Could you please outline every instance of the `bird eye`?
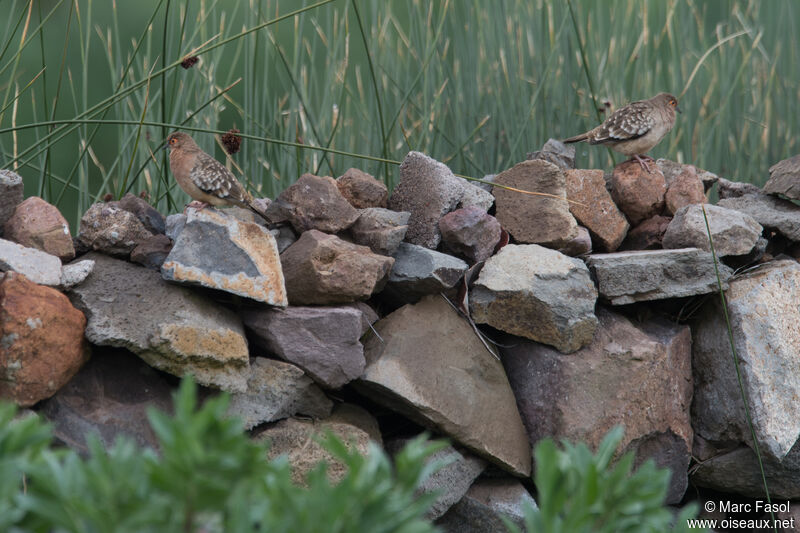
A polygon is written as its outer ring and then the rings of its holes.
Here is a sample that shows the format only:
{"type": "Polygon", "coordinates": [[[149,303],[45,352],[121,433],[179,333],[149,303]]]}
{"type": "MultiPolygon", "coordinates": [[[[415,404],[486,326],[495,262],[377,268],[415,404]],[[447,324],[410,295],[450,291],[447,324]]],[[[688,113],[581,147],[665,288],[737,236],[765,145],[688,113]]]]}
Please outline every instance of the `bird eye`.
{"type": "Polygon", "coordinates": [[[670,103],[671,106],[675,107],[677,104],[676,100],[671,100],[670,103]]]}
{"type": "Polygon", "coordinates": [[[176,139],[174,138],[173,138],[169,140],[169,144],[174,145],[176,143],[176,139]]]}

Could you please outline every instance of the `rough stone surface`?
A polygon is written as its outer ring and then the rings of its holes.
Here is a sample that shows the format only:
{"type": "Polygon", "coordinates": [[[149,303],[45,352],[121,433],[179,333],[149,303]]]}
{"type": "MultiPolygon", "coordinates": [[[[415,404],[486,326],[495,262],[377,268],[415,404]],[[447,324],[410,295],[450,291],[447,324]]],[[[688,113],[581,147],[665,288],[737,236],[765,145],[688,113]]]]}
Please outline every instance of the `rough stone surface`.
{"type": "Polygon", "coordinates": [[[310,174],[303,174],[297,181],[282,192],[267,208],[266,215],[273,222],[289,221],[296,232],[301,233],[313,229],[329,233],[337,233],[346,229],[352,225],[358,217],[359,213],[342,195],[334,179],[330,177],[321,177],[310,174]]]}
{"type": "Polygon", "coordinates": [[[603,171],[598,169],[566,170],[567,197],[572,203],[568,204],[570,211],[580,224],[588,229],[598,250],[609,252],[616,250],[625,238],[629,225],[625,217],[613,201],[607,189],[603,171]]]}
{"type": "Polygon", "coordinates": [[[391,256],[394,255],[404,238],[408,229],[409,212],[399,212],[381,208],[367,208],[362,210],[360,216],[349,230],[350,235],[356,244],[367,246],[376,254],[391,256]]]}
{"type": "Polygon", "coordinates": [[[501,364],[486,348],[466,321],[439,296],[428,296],[417,304],[404,306],[376,323],[375,327],[382,341],[375,334],[366,340],[367,368],[363,377],[355,382],[362,393],[426,426],[434,428],[502,468],[521,476],[530,476],[531,448],[512,393],[501,364]]]}
{"type": "Polygon", "coordinates": [[[632,450],[674,470],[668,501],[674,503],[680,500],[685,490],[693,435],[689,414],[692,397],[691,334],[688,326],[675,325],[665,320],[651,320],[635,324],[621,315],[599,308],[598,317],[600,324],[591,344],[567,357],[544,345],[510,337],[501,340],[502,358],[533,445],[546,437],[587,443],[594,450],[614,425],[623,424],[626,429],[620,449],[632,450]]]}
{"type": "Polygon", "coordinates": [[[110,203],[94,203],[86,212],[81,219],[79,232],[77,237],[84,247],[114,256],[127,257],[136,246],[153,235],[134,214],[110,203]]]}
{"type": "Polygon", "coordinates": [[[358,209],[373,208],[386,208],[388,203],[388,191],[386,186],[371,175],[359,169],[354,168],[350,168],[343,175],[336,179],[336,184],[343,197],[354,207],[358,209]]]}
{"type": "Polygon", "coordinates": [[[317,382],[328,388],[338,388],[363,374],[365,363],[363,347],[359,341],[364,331],[362,311],[349,306],[335,307],[314,307],[290,306],[283,310],[271,309],[247,310],[243,312],[244,323],[254,334],[256,342],[270,353],[299,366],[317,382]]]}
{"type": "Polygon", "coordinates": [[[172,249],[173,244],[170,238],[163,234],[156,234],[137,245],[133,250],[130,257],[131,261],[154,270],[159,270],[172,249]]]}
{"type": "Polygon", "coordinates": [[[0,235],[2,235],[2,228],[6,222],[13,214],[17,205],[23,201],[24,195],[24,184],[21,176],[10,170],[2,169],[0,172],[0,235]]]}
{"type": "Polygon", "coordinates": [[[302,234],[300,238],[280,255],[289,302],[293,305],[322,305],[352,302],[369,298],[381,285],[394,263],[395,259],[372,253],[369,248],[346,242],[335,236],[326,234],[316,230],[311,230],[302,234]]]}
{"type": "Polygon", "coordinates": [[[95,268],[87,280],[70,290],[70,299],[88,318],[86,338],[95,345],[123,347],[131,350],[152,366],[178,376],[191,373],[199,383],[234,392],[245,392],[248,363],[248,349],[243,327],[238,317],[228,310],[218,306],[196,291],[166,282],[157,272],[96,253],[91,253],[84,257],[95,261],[95,268]]]}
{"type": "Polygon", "coordinates": [[[700,179],[703,185],[704,191],[708,191],[720,178],[715,174],[707,170],[697,168],[693,165],[678,163],[664,158],[656,160],[656,164],[664,175],[668,187],[675,177],[686,171],[693,173],[700,179]]]}
{"type": "Polygon", "coordinates": [[[762,193],[761,189],[754,184],[742,182],[734,182],[723,178],[719,178],[718,182],[718,195],[720,200],[730,198],[736,198],[747,195],[754,194],[758,195],[762,193]]]}
{"type": "Polygon", "coordinates": [[[90,260],[81,260],[62,266],[59,287],[62,290],[67,290],[83,282],[93,270],[94,266],[94,261],[90,260]]]}
{"type": "Polygon", "coordinates": [[[662,248],[662,243],[664,234],[672,219],[661,215],[657,215],[645,220],[629,231],[627,237],[620,246],[620,250],[639,250],[658,249],[662,248]]]}
{"type": "MultiPolygon", "coordinates": [[[[753,218],[746,214],[735,210],[713,205],[704,206],[708,223],[715,250],[718,257],[747,254],[751,252],[761,236],[762,228],[753,218]]],[[[670,223],[663,237],[663,248],[678,248],[695,247],[710,252],[710,245],[702,206],[698,204],[692,204],[679,209],[670,223]]]]}
{"type": "Polygon", "coordinates": [[[349,449],[353,445],[360,454],[368,454],[370,441],[381,444],[381,438],[377,422],[368,412],[354,405],[342,404],[337,406],[332,415],[325,420],[315,422],[290,418],[281,421],[257,435],[255,440],[268,440],[270,444],[268,458],[273,459],[283,454],[287,455],[292,468],[292,478],[295,483],[303,484],[309,472],[315,468],[321,460],[328,464],[327,474],[330,482],[334,484],[340,482],[347,472],[347,467],[323,448],[318,441],[329,431],[345,442],[349,449]]]}
{"type": "Polygon", "coordinates": [[[177,240],[178,236],[185,226],[187,216],[181,212],[177,214],[173,214],[166,217],[165,230],[166,235],[173,241],[177,240]]]}
{"type": "Polygon", "coordinates": [[[147,230],[154,234],[164,234],[166,230],[165,220],[164,216],[155,209],[145,200],[128,192],[122,199],[117,202],[109,202],[107,205],[117,206],[133,214],[142,224],[147,230]]]}
{"type": "Polygon", "coordinates": [[[408,153],[400,167],[400,179],[389,200],[389,207],[396,211],[406,211],[411,213],[408,223],[408,230],[405,238],[408,242],[435,250],[441,239],[438,222],[443,215],[455,209],[463,193],[463,185],[453,174],[447,166],[419,152],[412,151],[408,153]]]}
{"type": "Polygon", "coordinates": [[[770,178],[764,186],[763,191],[770,194],[780,194],[794,200],[800,200],[800,154],[796,156],[783,160],[769,168],[770,178]]]}
{"type": "MultiPolygon", "coordinates": [[[[467,453],[461,453],[452,446],[448,446],[427,458],[427,464],[438,460],[447,464],[429,476],[417,489],[418,494],[438,492],[439,495],[425,515],[428,520],[435,520],[447,512],[449,508],[463,497],[475,480],[483,471],[486,467],[486,461],[467,453]]],[[[387,443],[387,450],[396,454],[411,439],[399,439],[387,443]]]]}
{"type": "MultiPolygon", "coordinates": [[[[798,342],[800,338],[800,265],[791,260],[780,260],[763,265],[732,280],[726,294],[729,315],[741,373],[756,436],[761,452],[780,462],[800,437],[800,406],[796,400],[800,393],[800,376],[788,370],[800,365],[798,342]]],[[[710,302],[695,327],[693,357],[696,385],[693,413],[694,427],[698,434],[708,441],[738,441],[753,445],[732,360],[724,317],[716,299],[710,302]]]]}
{"type": "Polygon", "coordinates": [[[164,279],[191,285],[198,285],[227,292],[276,306],[287,306],[287,296],[277,246],[274,238],[266,228],[256,224],[241,222],[237,219],[211,209],[200,210],[188,209],[186,225],[161,266],[161,272],[164,279]]]}
{"type": "Polygon", "coordinates": [[[488,214],[483,209],[473,206],[458,209],[446,215],[440,219],[439,224],[444,249],[466,259],[471,263],[481,262],[491,256],[501,237],[502,228],[496,218],[488,214]]]}
{"type": "Polygon", "coordinates": [[[456,206],[457,208],[476,207],[481,209],[485,212],[489,210],[494,204],[495,199],[491,192],[475,184],[471,181],[462,178],[456,177],[456,180],[461,184],[462,188],[461,196],[456,206]]]}
{"type": "Polygon", "coordinates": [[[577,222],[570,212],[567,197],[566,179],[561,169],[554,164],[541,160],[528,160],[520,163],[496,176],[493,182],[525,191],[544,193],[558,198],[526,194],[497,187],[492,188],[496,199],[496,216],[503,228],[507,230],[517,242],[539,244],[552,247],[561,247],[578,235],[577,222]]]}
{"type": "Polygon", "coordinates": [[[582,226],[578,226],[578,233],[575,238],[563,246],[557,249],[560,253],[572,257],[581,256],[592,252],[592,240],[588,229],[582,226]]]}
{"type": "Polygon", "coordinates": [[[612,196],[616,204],[634,226],[640,222],[655,215],[660,214],[664,206],[665,196],[667,190],[665,178],[661,171],[651,165],[652,173],[642,169],[638,161],[630,160],[617,165],[613,172],[611,181],[612,187],[612,196]]]}
{"type": "Polygon", "coordinates": [[[790,201],[772,196],[760,194],[748,194],[735,198],[727,198],[719,201],[717,205],[743,212],[749,215],[763,227],[776,230],[787,238],[796,242],[800,241],[800,207],[790,201]]]}
{"type": "Polygon", "coordinates": [[[0,398],[12,401],[25,408],[51,396],[70,380],[89,357],[88,347],[83,336],[86,320],[82,313],[73,307],[65,296],[54,289],[35,284],[22,275],[12,272],[0,275],[0,398]]]}
{"type": "Polygon", "coordinates": [[[238,417],[243,421],[245,429],[249,430],[260,424],[274,421],[300,414],[318,418],[324,418],[330,415],[333,405],[318,386],[296,366],[283,362],[261,357],[251,358],[246,392],[232,394],[227,414],[238,417]]]}
{"type": "Polygon", "coordinates": [[[283,253],[286,249],[297,241],[297,236],[290,226],[283,225],[277,228],[270,229],[270,232],[276,240],[278,251],[279,253],[283,253]]]}
{"type": "Polygon", "coordinates": [[[526,159],[531,160],[541,159],[551,163],[565,170],[574,169],[575,163],[576,147],[573,145],[567,145],[556,139],[550,138],[540,150],[528,154],[526,159]]]}
{"type": "Polygon", "coordinates": [[[6,221],[2,231],[4,238],[18,243],[24,246],[37,249],[58,257],[64,262],[69,261],[75,257],[75,251],[68,223],[56,207],[40,198],[31,196],[17,206],[12,216],[6,221]]]}
{"type": "MultiPolygon", "coordinates": [[[[594,254],[588,257],[587,263],[596,281],[600,295],[614,306],[644,301],[684,297],[713,292],[718,290],[713,258],[710,253],[696,248],[682,248],[684,249],[618,252],[607,254],[594,254]]],[[[719,271],[724,290],[733,272],[727,265],[719,264],[719,271]]]]}
{"type": "Polygon", "coordinates": [[[384,294],[389,297],[405,303],[414,303],[425,295],[442,292],[453,287],[461,278],[468,267],[467,263],[458,258],[419,246],[407,243],[402,243],[394,256],[395,262],[389,275],[384,294]]]}
{"type": "Polygon", "coordinates": [[[61,277],[61,262],[58,257],[52,255],[34,248],[29,248],[8,240],[0,239],[0,272],[12,271],[23,274],[32,282],[42,285],[55,286],[59,285],[61,277]]]}
{"type": "Polygon", "coordinates": [[[505,533],[507,529],[502,521],[501,516],[510,520],[519,528],[524,531],[524,510],[526,506],[537,507],[534,500],[525,488],[518,480],[511,478],[479,478],[470,488],[462,499],[452,507],[436,524],[446,533],[485,533],[490,532],[505,533]]]}
{"type": "Polygon", "coordinates": [[[597,292],[586,267],[583,262],[537,245],[507,245],[486,262],[469,295],[472,318],[478,323],[485,323],[503,331],[555,346],[558,350],[568,353],[579,349],[591,341],[597,322],[594,312],[597,292]]]}
{"type": "Polygon", "coordinates": [[[668,186],[665,198],[665,210],[667,214],[673,215],[682,207],[692,204],[700,204],[706,201],[703,183],[692,166],[688,166],[683,171],[668,182],[668,186]]]}
{"type": "Polygon", "coordinates": [[[95,348],[90,361],[54,396],[42,404],[41,413],[53,423],[55,438],[81,453],[89,453],[86,437],[91,434],[97,435],[106,447],[110,447],[118,437],[123,435],[134,440],[137,445],[157,449],[157,440],[147,418],[147,410],[152,407],[165,412],[172,412],[172,388],[163,376],[126,349],[95,348]]]}

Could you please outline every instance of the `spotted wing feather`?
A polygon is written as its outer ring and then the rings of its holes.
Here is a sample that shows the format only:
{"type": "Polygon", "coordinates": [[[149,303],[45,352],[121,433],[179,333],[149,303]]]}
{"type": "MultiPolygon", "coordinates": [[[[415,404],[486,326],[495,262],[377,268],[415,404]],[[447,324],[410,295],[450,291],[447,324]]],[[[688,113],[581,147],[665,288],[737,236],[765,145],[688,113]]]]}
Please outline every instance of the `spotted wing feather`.
{"type": "Polygon", "coordinates": [[[198,157],[195,165],[191,171],[191,176],[196,186],[204,192],[208,194],[233,203],[247,205],[248,195],[236,178],[227,168],[214,158],[202,152],[198,157]]]}
{"type": "Polygon", "coordinates": [[[609,142],[616,142],[635,139],[645,135],[655,126],[655,120],[651,111],[646,102],[634,102],[616,111],[610,116],[588,136],[589,144],[597,144],[609,142]]]}

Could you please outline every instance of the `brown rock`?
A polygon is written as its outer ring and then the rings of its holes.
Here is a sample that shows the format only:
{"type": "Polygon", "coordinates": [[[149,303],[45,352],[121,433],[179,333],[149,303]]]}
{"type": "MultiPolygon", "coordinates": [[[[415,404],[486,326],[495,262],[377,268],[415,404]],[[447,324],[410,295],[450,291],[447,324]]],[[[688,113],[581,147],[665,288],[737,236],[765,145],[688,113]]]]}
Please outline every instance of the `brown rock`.
{"type": "Polygon", "coordinates": [[[68,223],[56,207],[38,197],[29,197],[17,206],[12,216],[6,222],[3,228],[3,234],[5,238],[31,248],[35,248],[58,257],[64,262],[69,261],[75,257],[75,251],[71,237],[68,223]]]}
{"type": "Polygon", "coordinates": [[[544,193],[565,199],[531,195],[513,191],[499,187],[493,187],[493,193],[496,199],[496,218],[517,242],[537,244],[557,248],[563,246],[577,236],[577,224],[566,201],[566,183],[564,174],[560,168],[553,164],[543,160],[529,160],[520,163],[496,176],[494,183],[527,191],[544,193]]]}
{"type": "Polygon", "coordinates": [[[358,219],[359,213],[341,194],[335,180],[330,177],[321,177],[310,174],[303,174],[296,182],[281,193],[269,206],[266,211],[267,217],[274,222],[288,221],[298,233],[313,229],[329,233],[337,233],[350,227],[358,219]]]}
{"type": "Polygon", "coordinates": [[[688,166],[670,181],[665,197],[666,213],[673,216],[680,208],[690,204],[698,204],[706,202],[703,183],[692,166],[688,166]]]}
{"type": "Polygon", "coordinates": [[[135,215],[117,206],[104,203],[94,203],[81,218],[79,233],[77,237],[87,249],[103,252],[109,255],[127,257],[136,246],[153,235],[141,222],[135,215]]]}
{"type": "Polygon", "coordinates": [[[796,156],[783,160],[769,168],[770,178],[764,186],[764,192],[771,194],[780,194],[794,200],[800,199],[800,154],[796,156]]]}
{"type": "Polygon", "coordinates": [[[664,206],[666,190],[667,190],[665,177],[655,165],[650,165],[652,172],[646,172],[636,160],[628,160],[616,166],[612,175],[612,195],[618,207],[628,218],[632,226],[655,215],[660,214],[664,206]]]}
{"type": "Polygon", "coordinates": [[[343,175],[336,179],[336,184],[343,197],[355,208],[360,209],[373,207],[380,208],[386,208],[388,203],[388,191],[386,186],[369,174],[358,169],[354,168],[350,168],[343,175]]]}
{"type": "Polygon", "coordinates": [[[368,247],[356,245],[316,230],[311,230],[302,234],[300,238],[280,255],[289,303],[293,305],[321,305],[350,302],[367,299],[380,285],[390,271],[394,262],[393,258],[374,254],[368,247]]]}
{"type": "Polygon", "coordinates": [[[620,247],[620,250],[639,250],[658,249],[662,248],[663,237],[672,219],[671,217],[657,215],[643,221],[630,231],[620,247]]]}
{"type": "Polygon", "coordinates": [[[173,246],[172,240],[164,234],[156,234],[136,246],[131,253],[131,261],[138,263],[148,268],[159,270],[173,246]]]}
{"type": "Polygon", "coordinates": [[[749,183],[729,181],[729,180],[722,178],[718,178],[718,193],[719,199],[737,198],[749,195],[760,195],[762,192],[760,188],[753,184],[749,183]]]}
{"type": "Polygon", "coordinates": [[[556,249],[563,254],[571,257],[575,257],[588,254],[592,252],[592,240],[589,231],[584,226],[578,226],[578,233],[576,237],[562,247],[556,249]]]}
{"type": "Polygon", "coordinates": [[[5,223],[12,215],[17,205],[23,201],[24,195],[24,184],[21,176],[10,170],[0,169],[0,236],[2,233],[2,228],[5,223]]]}
{"type": "Polygon", "coordinates": [[[445,215],[439,222],[439,226],[442,236],[442,240],[445,250],[465,258],[471,263],[482,261],[491,256],[501,237],[502,228],[496,218],[488,214],[481,208],[474,206],[470,206],[453,211],[445,215]]]}
{"type": "Polygon", "coordinates": [[[165,217],[143,199],[128,192],[122,199],[117,202],[109,202],[110,205],[118,206],[136,216],[146,229],[152,233],[157,234],[164,234],[166,229],[165,222],[165,217]]]}
{"type": "Polygon", "coordinates": [[[501,350],[508,377],[516,396],[520,411],[533,444],[546,437],[584,442],[594,450],[613,425],[622,424],[626,428],[621,448],[635,451],[637,455],[653,457],[664,466],[669,466],[673,472],[668,502],[679,502],[687,485],[687,472],[693,435],[689,414],[692,397],[691,339],[689,328],[662,321],[651,321],[634,324],[621,315],[599,308],[597,314],[600,324],[591,344],[571,355],[564,355],[547,346],[515,337],[503,338],[501,350]]]}
{"type": "Polygon", "coordinates": [[[629,228],[629,224],[622,213],[613,201],[607,189],[603,170],[595,169],[566,170],[567,197],[572,203],[568,204],[570,211],[581,225],[587,228],[599,250],[608,252],[615,251],[623,241],[629,228]]]}
{"type": "Polygon", "coordinates": [[[22,275],[10,272],[0,275],[0,364],[0,397],[13,401],[21,406],[30,406],[56,393],[79,369],[90,356],[84,336],[86,320],[83,314],[72,306],[66,296],[54,289],[34,284],[22,275]]]}

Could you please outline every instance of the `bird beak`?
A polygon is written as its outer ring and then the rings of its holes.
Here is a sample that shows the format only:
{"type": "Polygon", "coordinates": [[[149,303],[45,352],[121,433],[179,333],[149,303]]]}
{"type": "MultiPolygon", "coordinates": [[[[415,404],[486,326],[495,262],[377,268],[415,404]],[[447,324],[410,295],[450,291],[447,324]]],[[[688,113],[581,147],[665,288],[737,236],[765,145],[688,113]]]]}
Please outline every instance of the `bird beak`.
{"type": "Polygon", "coordinates": [[[165,143],[163,146],[158,149],[158,151],[164,150],[168,148],[169,148],[169,143],[165,143]]]}
{"type": "Polygon", "coordinates": [[[676,110],[680,113],[682,113],[682,111],[678,105],[676,105],[676,110]]]}

